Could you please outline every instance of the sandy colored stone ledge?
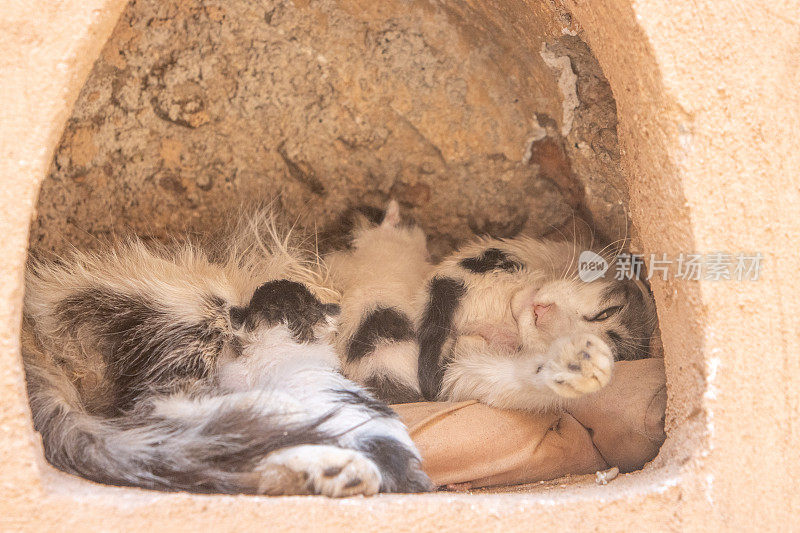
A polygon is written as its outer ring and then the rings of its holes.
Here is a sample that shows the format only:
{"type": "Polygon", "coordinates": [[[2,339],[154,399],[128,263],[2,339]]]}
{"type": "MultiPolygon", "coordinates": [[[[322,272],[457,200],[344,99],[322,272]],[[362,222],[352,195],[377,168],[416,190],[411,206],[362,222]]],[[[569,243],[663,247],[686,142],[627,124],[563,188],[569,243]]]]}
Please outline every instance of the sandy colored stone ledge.
{"type": "MultiPolygon", "coordinates": [[[[22,269],[36,190],[48,172],[55,148],[78,92],[123,7],[119,1],[61,1],[5,2],[0,17],[0,85],[4,102],[0,109],[0,244],[0,464],[0,527],[7,530],[151,529],[293,529],[299,525],[352,531],[356,524],[376,531],[405,529],[446,531],[555,529],[652,530],[733,530],[755,526],[769,530],[790,530],[800,509],[799,415],[800,411],[799,304],[800,282],[798,195],[800,97],[794,89],[800,80],[797,64],[798,6],[795,2],[745,3],[730,0],[690,4],[654,1],[567,2],[555,8],[559,26],[573,28],[592,49],[616,98],[621,168],[626,179],[639,246],[646,252],[762,251],[766,264],[759,282],[654,283],[662,329],[669,394],[666,443],[654,465],[601,487],[580,479],[509,494],[394,496],[338,501],[310,498],[207,497],[102,487],[54,472],[41,458],[41,450],[31,429],[18,348],[22,269]]],[[[462,4],[499,41],[538,54],[537,19],[550,9],[530,0],[485,1],[462,4]]]]}

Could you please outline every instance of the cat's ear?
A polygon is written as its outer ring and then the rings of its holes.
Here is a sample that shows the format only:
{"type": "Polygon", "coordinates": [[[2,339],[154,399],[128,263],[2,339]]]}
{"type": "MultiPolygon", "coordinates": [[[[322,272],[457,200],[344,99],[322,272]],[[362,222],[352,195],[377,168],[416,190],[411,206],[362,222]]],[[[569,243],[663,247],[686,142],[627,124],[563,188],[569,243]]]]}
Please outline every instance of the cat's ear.
{"type": "Polygon", "coordinates": [[[381,226],[384,227],[394,228],[398,226],[401,222],[400,208],[399,203],[395,200],[391,200],[387,206],[381,226]]]}
{"type": "Polygon", "coordinates": [[[350,232],[354,233],[378,226],[384,218],[384,212],[379,208],[363,205],[351,210],[350,215],[350,232]]]}
{"type": "Polygon", "coordinates": [[[340,305],[333,303],[322,304],[323,313],[329,316],[334,316],[334,317],[339,315],[341,311],[340,305]]]}
{"type": "Polygon", "coordinates": [[[246,307],[241,307],[235,306],[230,308],[229,313],[230,322],[233,329],[238,329],[242,327],[247,317],[247,313],[248,311],[246,307]]]}

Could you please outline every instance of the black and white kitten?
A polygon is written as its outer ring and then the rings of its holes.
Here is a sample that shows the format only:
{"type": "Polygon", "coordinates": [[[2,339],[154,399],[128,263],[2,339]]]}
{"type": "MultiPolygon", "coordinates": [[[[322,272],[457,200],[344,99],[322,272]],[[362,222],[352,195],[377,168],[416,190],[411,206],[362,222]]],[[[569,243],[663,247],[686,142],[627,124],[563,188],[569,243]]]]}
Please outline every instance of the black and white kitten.
{"type": "Polygon", "coordinates": [[[241,244],[242,231],[223,257],[212,256],[191,245],[159,249],[134,240],[102,253],[79,253],[59,262],[31,261],[26,282],[23,352],[34,424],[42,436],[46,458],[58,468],[99,482],[158,489],[232,493],[349,495],[430,490],[431,484],[420,468],[420,457],[401,422],[386,405],[337,372],[339,365],[332,343],[338,309],[333,291],[325,288],[317,264],[278,237],[268,216],[250,223],[250,242],[241,244]],[[270,246],[261,238],[271,234],[270,246]]]}
{"type": "MultiPolygon", "coordinates": [[[[414,391],[426,399],[453,400],[476,399],[497,407],[533,410],[550,409],[569,399],[599,390],[610,381],[614,360],[646,358],[656,321],[654,304],[647,288],[639,280],[613,280],[613,272],[588,284],[577,277],[578,244],[521,237],[505,240],[482,238],[459,249],[434,267],[428,263],[424,239],[414,230],[398,224],[399,216],[387,216],[379,226],[357,228],[351,249],[332,255],[331,276],[334,281],[357,277],[367,271],[373,283],[360,291],[339,281],[343,293],[342,338],[338,344],[346,375],[367,385],[388,401],[398,401],[391,393],[398,390],[414,391]],[[405,332],[408,324],[414,324],[412,342],[405,332]],[[395,325],[385,324],[391,316],[395,325]]],[[[393,202],[387,211],[391,213],[398,208],[393,202]]]]}

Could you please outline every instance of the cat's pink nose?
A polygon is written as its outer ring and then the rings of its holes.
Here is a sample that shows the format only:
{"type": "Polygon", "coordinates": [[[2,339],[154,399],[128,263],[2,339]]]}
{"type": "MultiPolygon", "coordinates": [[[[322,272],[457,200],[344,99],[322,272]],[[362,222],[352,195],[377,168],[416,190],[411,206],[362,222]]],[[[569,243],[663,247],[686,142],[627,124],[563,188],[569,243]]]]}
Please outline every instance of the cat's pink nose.
{"type": "Polygon", "coordinates": [[[537,324],[544,314],[545,315],[549,311],[553,304],[542,305],[544,304],[534,304],[534,312],[536,316],[536,320],[537,324]]]}

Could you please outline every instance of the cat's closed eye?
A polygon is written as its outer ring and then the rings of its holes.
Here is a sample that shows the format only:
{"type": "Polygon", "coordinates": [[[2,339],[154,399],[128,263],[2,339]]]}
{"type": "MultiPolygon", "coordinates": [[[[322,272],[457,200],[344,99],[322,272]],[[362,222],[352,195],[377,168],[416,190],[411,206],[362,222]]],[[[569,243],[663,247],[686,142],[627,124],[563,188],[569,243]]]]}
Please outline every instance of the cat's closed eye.
{"type": "Polygon", "coordinates": [[[605,309],[600,312],[592,317],[584,317],[585,320],[591,322],[599,322],[604,321],[618,313],[623,307],[622,305],[617,305],[605,309]]]}

